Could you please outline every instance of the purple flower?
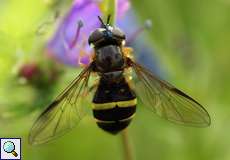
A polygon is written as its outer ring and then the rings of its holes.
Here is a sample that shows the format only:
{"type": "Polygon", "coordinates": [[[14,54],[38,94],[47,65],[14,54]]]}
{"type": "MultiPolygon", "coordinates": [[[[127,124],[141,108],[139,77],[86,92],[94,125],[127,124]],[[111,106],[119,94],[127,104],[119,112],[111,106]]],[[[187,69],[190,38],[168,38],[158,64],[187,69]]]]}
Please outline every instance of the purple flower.
{"type": "MultiPolygon", "coordinates": [[[[54,36],[48,44],[47,50],[49,54],[59,61],[65,64],[72,66],[78,66],[81,64],[88,64],[90,61],[91,54],[93,50],[88,46],[88,37],[91,32],[100,26],[100,23],[97,16],[102,14],[99,6],[102,0],[75,0],[74,4],[68,13],[63,20],[54,36]]],[[[153,54],[152,45],[148,44],[140,34],[147,28],[149,28],[152,26],[148,20],[143,26],[139,26],[134,12],[130,9],[130,4],[128,0],[118,0],[116,25],[123,30],[126,34],[127,40],[127,44],[134,48],[137,61],[145,66],[159,75],[160,72],[158,67],[156,59],[153,54]]]]}
{"type": "MultiPolygon", "coordinates": [[[[90,56],[92,53],[92,49],[88,45],[88,37],[91,32],[100,26],[100,22],[98,20],[97,16],[100,16],[102,13],[99,6],[104,1],[98,0],[75,0],[74,4],[70,10],[64,18],[53,37],[48,43],[47,48],[47,53],[52,57],[65,64],[73,66],[79,66],[79,64],[88,64],[90,61],[90,56]]],[[[128,0],[118,0],[117,13],[116,17],[119,19],[123,16],[128,9],[129,8],[129,4],[128,0]]]]}
{"type": "Polygon", "coordinates": [[[153,72],[157,74],[158,76],[163,77],[162,71],[160,70],[158,66],[159,66],[157,59],[154,53],[154,44],[150,44],[146,39],[145,35],[141,34],[144,31],[151,28],[152,26],[151,20],[146,20],[144,24],[140,26],[137,21],[136,15],[135,14],[132,10],[128,10],[125,15],[122,19],[121,21],[118,21],[117,26],[123,30],[126,34],[127,36],[126,44],[134,49],[134,55],[136,59],[136,61],[152,71],[153,72]]]}

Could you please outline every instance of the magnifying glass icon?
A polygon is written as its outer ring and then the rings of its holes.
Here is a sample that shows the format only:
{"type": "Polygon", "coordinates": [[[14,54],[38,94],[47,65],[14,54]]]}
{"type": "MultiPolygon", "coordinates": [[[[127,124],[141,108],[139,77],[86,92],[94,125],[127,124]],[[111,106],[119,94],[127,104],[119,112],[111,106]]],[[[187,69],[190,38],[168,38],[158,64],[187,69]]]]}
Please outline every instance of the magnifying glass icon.
{"type": "Polygon", "coordinates": [[[13,154],[16,158],[18,155],[15,150],[15,146],[13,142],[9,141],[8,141],[3,144],[3,148],[5,152],[13,154]]]}

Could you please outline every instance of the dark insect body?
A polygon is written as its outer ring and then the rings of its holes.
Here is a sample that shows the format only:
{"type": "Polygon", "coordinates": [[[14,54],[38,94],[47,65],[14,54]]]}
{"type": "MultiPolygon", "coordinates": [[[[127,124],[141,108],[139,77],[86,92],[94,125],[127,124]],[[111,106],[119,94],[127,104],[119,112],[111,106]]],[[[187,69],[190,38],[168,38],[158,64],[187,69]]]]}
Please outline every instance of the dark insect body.
{"type": "Polygon", "coordinates": [[[98,89],[97,90],[93,99],[93,114],[95,118],[97,121],[98,126],[104,130],[114,134],[118,133],[120,131],[128,126],[136,110],[136,98],[135,94],[130,88],[122,74],[116,82],[113,82],[106,80],[102,77],[99,83],[98,89]]]}
{"type": "Polygon", "coordinates": [[[99,16],[102,26],[93,32],[92,32],[89,38],[89,43],[94,49],[95,53],[92,61],[79,75],[48,107],[40,116],[34,124],[30,133],[29,140],[31,144],[39,144],[44,143],[64,134],[64,133],[72,128],[81,120],[82,116],[80,110],[84,105],[80,102],[84,100],[85,93],[90,92],[94,86],[90,88],[88,85],[89,78],[91,73],[94,72],[98,74],[100,78],[93,99],[93,114],[97,124],[103,130],[113,134],[117,134],[129,125],[136,112],[137,98],[138,97],[144,105],[160,116],[172,122],[187,125],[198,127],[205,127],[210,125],[210,118],[208,112],[196,101],[192,98],[168,83],[158,78],[152,73],[141,65],[136,63],[130,56],[132,49],[125,47],[125,35],[119,28],[109,25],[109,17],[106,24],[105,24],[99,16]],[[134,71],[137,81],[134,88],[130,86],[130,70],[134,71]]]}

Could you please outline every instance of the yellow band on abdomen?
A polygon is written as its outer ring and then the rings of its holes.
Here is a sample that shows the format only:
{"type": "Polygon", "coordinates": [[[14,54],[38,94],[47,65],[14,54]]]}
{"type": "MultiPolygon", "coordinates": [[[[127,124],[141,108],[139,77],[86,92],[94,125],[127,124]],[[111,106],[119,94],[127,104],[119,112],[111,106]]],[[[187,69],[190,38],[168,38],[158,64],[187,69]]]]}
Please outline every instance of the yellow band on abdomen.
{"type": "Polygon", "coordinates": [[[110,109],[115,108],[117,106],[122,108],[123,107],[128,107],[135,106],[137,104],[137,100],[136,98],[131,100],[125,101],[112,102],[106,103],[93,103],[93,109],[97,110],[110,109]]]}

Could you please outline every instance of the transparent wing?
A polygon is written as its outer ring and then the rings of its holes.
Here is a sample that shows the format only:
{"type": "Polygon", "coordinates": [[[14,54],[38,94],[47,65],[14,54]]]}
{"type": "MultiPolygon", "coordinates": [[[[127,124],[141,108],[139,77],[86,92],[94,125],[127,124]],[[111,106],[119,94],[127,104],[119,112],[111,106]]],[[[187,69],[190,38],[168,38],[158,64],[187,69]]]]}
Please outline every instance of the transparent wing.
{"type": "Polygon", "coordinates": [[[140,65],[130,60],[130,64],[134,70],[137,76],[138,80],[136,84],[136,93],[144,105],[149,108],[153,111],[158,115],[172,122],[187,125],[198,127],[204,127],[209,126],[211,121],[208,112],[196,101],[192,98],[176,88],[168,83],[159,79],[151,73],[151,72],[140,65]]]}
{"type": "Polygon", "coordinates": [[[44,143],[49,141],[57,137],[62,135],[72,128],[81,120],[83,116],[81,108],[86,106],[82,106],[81,102],[84,92],[86,92],[88,88],[88,82],[90,75],[91,70],[91,66],[87,66],[79,75],[79,76],[74,79],[71,83],[48,107],[38,118],[33,125],[30,132],[29,137],[29,142],[34,145],[44,143]]]}

